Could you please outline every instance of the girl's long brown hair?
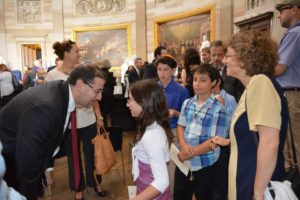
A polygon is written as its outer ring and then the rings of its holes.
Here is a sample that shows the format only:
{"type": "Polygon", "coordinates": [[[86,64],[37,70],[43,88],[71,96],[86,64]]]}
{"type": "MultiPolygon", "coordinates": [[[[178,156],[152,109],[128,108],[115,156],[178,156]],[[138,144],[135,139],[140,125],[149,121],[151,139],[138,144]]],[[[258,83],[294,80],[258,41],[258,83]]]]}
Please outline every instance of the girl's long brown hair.
{"type": "Polygon", "coordinates": [[[162,89],[158,84],[158,83],[152,80],[143,80],[135,83],[130,87],[130,92],[133,98],[142,108],[142,112],[138,118],[137,132],[137,136],[136,141],[139,141],[142,137],[147,127],[155,121],[164,129],[170,145],[173,138],[173,135],[169,125],[168,116],[168,110],[164,93],[162,89]]]}

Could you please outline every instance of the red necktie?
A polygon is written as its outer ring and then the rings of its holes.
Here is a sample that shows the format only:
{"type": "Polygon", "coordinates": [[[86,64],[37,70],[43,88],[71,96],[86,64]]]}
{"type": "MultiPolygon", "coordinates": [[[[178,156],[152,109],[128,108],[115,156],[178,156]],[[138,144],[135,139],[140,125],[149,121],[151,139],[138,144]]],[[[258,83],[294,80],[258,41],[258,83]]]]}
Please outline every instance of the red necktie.
{"type": "Polygon", "coordinates": [[[76,110],[74,110],[71,114],[71,131],[72,147],[73,161],[73,165],[75,180],[75,188],[77,189],[79,188],[80,176],[79,159],[78,143],[77,132],[76,115],[76,110]]]}

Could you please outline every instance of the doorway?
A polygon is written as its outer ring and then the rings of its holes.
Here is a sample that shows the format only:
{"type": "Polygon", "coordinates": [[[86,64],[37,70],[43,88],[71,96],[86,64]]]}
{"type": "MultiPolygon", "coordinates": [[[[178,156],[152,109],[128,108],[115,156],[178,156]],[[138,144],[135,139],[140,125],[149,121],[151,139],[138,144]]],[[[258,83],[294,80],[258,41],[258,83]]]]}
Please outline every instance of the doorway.
{"type": "Polygon", "coordinates": [[[34,65],[34,61],[37,60],[41,60],[42,58],[41,44],[22,44],[21,49],[22,47],[22,57],[23,69],[26,65],[28,67],[32,67],[34,65]]]}

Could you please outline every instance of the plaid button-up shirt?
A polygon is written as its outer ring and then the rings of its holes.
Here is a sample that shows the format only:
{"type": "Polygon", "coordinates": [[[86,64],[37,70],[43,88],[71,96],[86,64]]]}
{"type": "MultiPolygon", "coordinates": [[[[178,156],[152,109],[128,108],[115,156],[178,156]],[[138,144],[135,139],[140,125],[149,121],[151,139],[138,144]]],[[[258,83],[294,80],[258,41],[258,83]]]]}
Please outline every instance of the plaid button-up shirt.
{"type": "MultiPolygon", "coordinates": [[[[228,138],[229,127],[230,127],[228,114],[225,109],[217,100],[213,94],[201,105],[197,105],[197,95],[184,101],[178,121],[178,125],[185,127],[184,137],[187,144],[194,147],[217,135],[223,137],[228,138]]],[[[205,167],[213,165],[217,160],[219,156],[220,149],[218,148],[215,150],[202,155],[196,156],[190,160],[191,171],[196,171],[201,169],[205,167]]]]}

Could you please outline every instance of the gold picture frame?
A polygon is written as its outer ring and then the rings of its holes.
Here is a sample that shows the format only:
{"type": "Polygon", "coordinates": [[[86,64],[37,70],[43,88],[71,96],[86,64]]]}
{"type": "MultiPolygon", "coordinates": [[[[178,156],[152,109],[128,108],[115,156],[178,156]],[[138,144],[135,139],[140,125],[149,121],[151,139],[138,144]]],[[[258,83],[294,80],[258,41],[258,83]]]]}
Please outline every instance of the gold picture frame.
{"type": "Polygon", "coordinates": [[[159,18],[154,20],[154,49],[158,46],[165,46],[170,54],[175,57],[178,63],[182,64],[183,55],[185,51],[188,47],[192,47],[200,50],[202,43],[206,38],[211,41],[215,39],[215,10],[213,3],[192,11],[186,12],[176,15],[159,18]]]}
{"type": "Polygon", "coordinates": [[[81,60],[88,63],[93,62],[101,61],[105,59],[109,60],[114,67],[120,66],[125,62],[126,58],[131,55],[131,31],[130,24],[117,24],[119,25],[114,25],[94,27],[76,27],[72,29],[72,33],[73,39],[77,44],[79,48],[81,55],[81,60]]]}

